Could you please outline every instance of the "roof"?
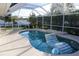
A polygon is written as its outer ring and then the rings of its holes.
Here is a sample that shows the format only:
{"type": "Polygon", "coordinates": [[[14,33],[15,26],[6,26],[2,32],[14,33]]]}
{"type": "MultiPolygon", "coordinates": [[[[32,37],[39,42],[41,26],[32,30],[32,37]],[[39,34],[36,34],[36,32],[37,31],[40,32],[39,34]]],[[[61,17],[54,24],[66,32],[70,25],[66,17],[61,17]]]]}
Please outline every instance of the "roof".
{"type": "Polygon", "coordinates": [[[10,14],[15,11],[19,9],[23,9],[21,8],[26,9],[31,9],[32,10],[43,6],[49,4],[47,3],[18,3],[16,4],[10,8],[9,7],[9,12],[6,14],[10,14]]]}
{"type": "Polygon", "coordinates": [[[33,10],[33,9],[41,7],[49,3],[0,3],[0,16],[5,16],[9,14],[10,14],[18,9],[25,8],[25,9],[29,9],[33,10]]]}

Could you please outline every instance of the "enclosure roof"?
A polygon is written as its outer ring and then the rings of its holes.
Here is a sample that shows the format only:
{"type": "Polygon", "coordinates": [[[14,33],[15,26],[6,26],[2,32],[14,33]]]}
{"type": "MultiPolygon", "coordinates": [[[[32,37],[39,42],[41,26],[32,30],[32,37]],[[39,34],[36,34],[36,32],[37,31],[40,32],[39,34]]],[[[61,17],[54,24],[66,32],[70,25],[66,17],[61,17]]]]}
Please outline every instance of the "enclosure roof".
{"type": "Polygon", "coordinates": [[[8,13],[6,14],[10,14],[15,11],[19,9],[23,9],[21,8],[27,9],[31,9],[32,10],[43,6],[49,4],[47,3],[18,3],[16,4],[10,8],[9,9],[8,13]]]}
{"type": "Polygon", "coordinates": [[[12,13],[13,12],[19,9],[25,8],[26,9],[31,9],[32,10],[36,8],[41,7],[48,4],[49,3],[0,3],[0,16],[5,16],[12,13]]]}

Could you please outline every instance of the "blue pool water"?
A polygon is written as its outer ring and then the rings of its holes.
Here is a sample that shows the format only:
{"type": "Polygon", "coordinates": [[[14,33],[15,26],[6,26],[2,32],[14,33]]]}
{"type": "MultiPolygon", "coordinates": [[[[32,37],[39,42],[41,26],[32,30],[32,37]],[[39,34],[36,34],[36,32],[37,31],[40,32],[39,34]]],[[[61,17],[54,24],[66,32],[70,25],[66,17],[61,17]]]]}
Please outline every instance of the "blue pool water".
{"type": "Polygon", "coordinates": [[[30,42],[33,47],[39,50],[45,52],[50,53],[52,52],[50,52],[52,48],[48,46],[46,42],[45,35],[46,33],[45,32],[35,31],[28,31],[26,32],[22,32],[21,35],[25,37],[28,37],[30,42]]]}
{"type": "MultiPolygon", "coordinates": [[[[57,45],[56,46],[58,46],[58,47],[55,47],[54,50],[53,47],[51,47],[46,43],[45,34],[49,34],[45,32],[42,32],[42,31],[22,31],[22,32],[20,32],[21,35],[28,38],[32,46],[37,49],[41,51],[46,52],[46,53],[52,54],[53,51],[56,51],[57,54],[60,51],[58,50],[59,48],[58,48],[59,46],[57,45]]],[[[76,49],[77,46],[79,46],[79,44],[78,43],[75,43],[75,45],[73,43],[72,44],[70,43],[72,40],[65,40],[65,38],[57,37],[59,42],[60,41],[60,42],[66,42],[66,43],[69,43],[69,45],[71,45],[72,48],[73,48],[73,51],[72,52],[74,52],[77,51],[78,49],[76,49]],[[76,46],[76,47],[73,46],[76,46]],[[64,39],[64,40],[63,39],[64,39]],[[73,44],[73,45],[72,44],[73,44]]],[[[65,45],[61,46],[64,47],[65,45]]],[[[66,46],[68,46],[66,45],[66,46]]],[[[63,49],[61,48],[61,49],[63,49]]],[[[74,41],[73,41],[74,42],[74,41]]]]}

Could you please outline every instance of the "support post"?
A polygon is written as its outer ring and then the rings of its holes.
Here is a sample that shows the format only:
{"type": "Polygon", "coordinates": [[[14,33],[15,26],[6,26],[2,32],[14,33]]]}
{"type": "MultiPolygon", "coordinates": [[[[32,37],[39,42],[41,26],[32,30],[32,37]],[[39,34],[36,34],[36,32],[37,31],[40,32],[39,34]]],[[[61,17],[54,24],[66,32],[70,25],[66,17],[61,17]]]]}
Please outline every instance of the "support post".
{"type": "Polygon", "coordinates": [[[44,22],[44,16],[42,16],[42,29],[44,29],[44,24],[43,26],[44,22]]]}
{"type": "MultiPolygon", "coordinates": [[[[21,10],[22,9],[20,9],[18,13],[18,18],[21,10]]],[[[18,25],[18,30],[19,28],[19,23],[18,25]]]]}
{"type": "Polygon", "coordinates": [[[13,19],[11,20],[12,22],[12,30],[13,28],[13,19]]]}
{"type": "Polygon", "coordinates": [[[63,19],[62,28],[62,32],[64,32],[64,23],[65,19],[64,12],[65,4],[63,4],[63,19]]]}
{"type": "Polygon", "coordinates": [[[52,14],[51,16],[50,27],[51,30],[52,28],[52,14]]]}

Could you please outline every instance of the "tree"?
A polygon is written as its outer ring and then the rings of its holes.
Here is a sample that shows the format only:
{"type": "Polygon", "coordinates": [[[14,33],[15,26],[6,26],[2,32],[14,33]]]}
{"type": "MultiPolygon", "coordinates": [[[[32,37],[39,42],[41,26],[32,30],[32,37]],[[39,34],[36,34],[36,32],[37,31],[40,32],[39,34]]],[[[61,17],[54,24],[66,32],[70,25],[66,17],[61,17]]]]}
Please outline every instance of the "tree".
{"type": "Polygon", "coordinates": [[[64,11],[65,14],[69,13],[74,12],[72,11],[76,8],[75,7],[73,3],[54,3],[51,5],[51,9],[50,10],[52,15],[63,14],[64,11]]]}
{"type": "Polygon", "coordinates": [[[64,8],[65,12],[64,10],[65,14],[70,13],[72,13],[75,9],[75,7],[73,3],[65,3],[67,4],[63,4],[65,5],[64,8]]]}
{"type": "Polygon", "coordinates": [[[34,28],[36,25],[36,17],[34,13],[33,12],[30,16],[28,21],[32,23],[31,24],[34,28]]]}
{"type": "Polygon", "coordinates": [[[4,22],[11,22],[11,17],[6,16],[4,20],[6,21],[4,22]]]}
{"type": "Polygon", "coordinates": [[[50,11],[51,11],[51,15],[60,14],[62,14],[63,8],[63,3],[52,3],[50,11]]]}
{"type": "Polygon", "coordinates": [[[20,19],[16,16],[11,16],[11,20],[13,23],[14,25],[16,22],[16,20],[20,19]]]}

